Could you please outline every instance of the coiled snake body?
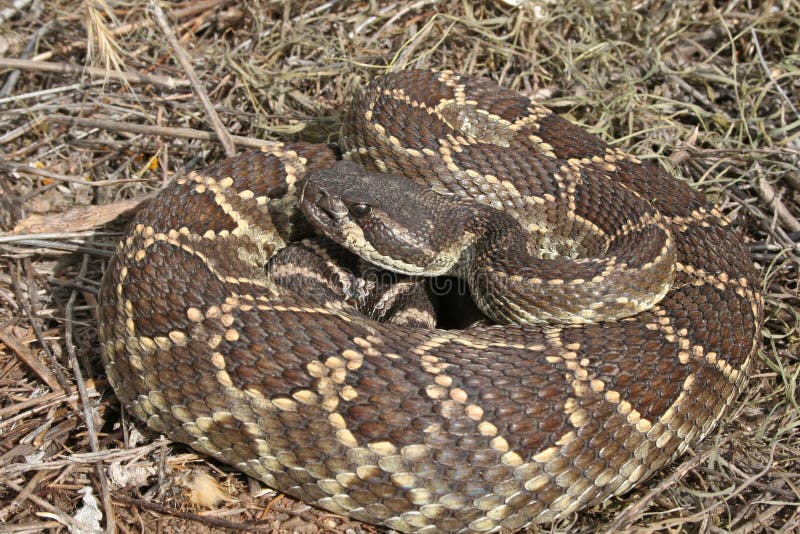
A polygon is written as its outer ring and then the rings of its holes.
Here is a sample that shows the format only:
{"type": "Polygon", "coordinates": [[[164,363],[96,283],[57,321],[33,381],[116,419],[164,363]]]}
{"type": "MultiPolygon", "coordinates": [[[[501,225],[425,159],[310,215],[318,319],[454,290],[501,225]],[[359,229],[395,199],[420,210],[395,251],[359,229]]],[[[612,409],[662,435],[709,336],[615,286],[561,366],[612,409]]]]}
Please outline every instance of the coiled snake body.
{"type": "MultiPolygon", "coordinates": [[[[246,153],[176,180],[140,211],[108,267],[101,288],[99,333],[108,375],[124,407],[151,427],[308,503],[364,521],[408,532],[488,531],[553,520],[631,488],[707,434],[742,388],[757,347],[763,306],[750,256],[726,219],[698,194],[659,169],[611,147],[518,94],[499,89],[489,82],[443,73],[407,71],[376,79],[352,107],[342,133],[346,156],[376,170],[403,174],[456,197],[469,197],[507,211],[532,237],[525,250],[536,266],[518,271],[513,261],[494,263],[491,292],[512,281],[531,288],[545,318],[558,324],[475,326],[462,330],[429,330],[378,323],[278,286],[263,270],[272,254],[310,230],[295,205],[305,176],[335,165],[333,154],[324,146],[299,144],[246,153]],[[601,305],[580,303],[574,296],[600,295],[601,305]]],[[[314,278],[303,266],[287,266],[284,271],[314,278]]],[[[536,321],[524,308],[514,314],[536,321]]]]}

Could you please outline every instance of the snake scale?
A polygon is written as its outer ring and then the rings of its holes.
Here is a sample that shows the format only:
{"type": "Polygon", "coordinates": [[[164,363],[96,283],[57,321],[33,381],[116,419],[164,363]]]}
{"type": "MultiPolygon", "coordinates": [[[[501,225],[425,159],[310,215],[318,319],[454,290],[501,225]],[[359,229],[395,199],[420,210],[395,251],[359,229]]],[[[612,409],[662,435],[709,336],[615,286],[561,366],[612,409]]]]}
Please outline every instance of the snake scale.
{"type": "MultiPolygon", "coordinates": [[[[124,407],[151,428],[308,503],[362,521],[406,532],[485,532],[554,520],[632,488],[710,432],[745,384],[757,348],[763,305],[750,255],[728,220],[698,193],[653,165],[613,148],[522,95],[501,89],[488,80],[462,77],[449,72],[405,71],[374,79],[351,106],[342,131],[343,155],[373,170],[404,175],[452,197],[468,197],[506,211],[533,237],[535,271],[494,273],[532,288],[546,315],[560,303],[572,311],[552,323],[491,325],[480,323],[462,330],[424,329],[377,322],[279,286],[266,274],[265,265],[285,245],[311,233],[296,204],[306,178],[340,166],[328,146],[300,143],[247,152],[175,180],[138,213],[104,274],[99,303],[99,335],[108,376],[124,407]],[[617,288],[611,304],[624,309],[617,321],[606,321],[597,308],[571,299],[600,293],[605,282],[617,288]],[[667,286],[652,300],[625,297],[627,276],[636,295],[657,275],[667,286]]],[[[289,265],[283,273],[315,277],[303,265],[289,265]]]]}

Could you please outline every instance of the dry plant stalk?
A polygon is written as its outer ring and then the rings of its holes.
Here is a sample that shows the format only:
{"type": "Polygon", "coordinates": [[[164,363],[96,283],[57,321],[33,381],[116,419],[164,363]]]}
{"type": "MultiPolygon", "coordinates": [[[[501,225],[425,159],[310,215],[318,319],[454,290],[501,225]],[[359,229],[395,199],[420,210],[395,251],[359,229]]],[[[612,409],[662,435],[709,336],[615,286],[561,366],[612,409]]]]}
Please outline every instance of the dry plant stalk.
{"type": "MultiPolygon", "coordinates": [[[[794,2],[753,3],[748,0],[574,3],[530,1],[515,7],[499,1],[334,2],[329,0],[247,3],[212,0],[172,4],[170,23],[224,127],[238,144],[287,141],[336,142],[341,114],[352,92],[380,71],[405,66],[430,67],[492,77],[505,86],[535,95],[554,110],[631,152],[654,160],[688,180],[719,204],[746,236],[762,273],[768,308],[763,355],[737,411],[697,456],[642,488],[548,529],[555,532],[635,531],[790,532],[800,530],[800,410],[796,392],[800,390],[800,234],[794,226],[800,218],[800,4],[794,2]]],[[[24,1],[0,18],[0,85],[13,70],[21,73],[14,89],[0,100],[0,330],[17,350],[0,340],[0,519],[8,530],[42,531],[72,525],[86,485],[102,496],[100,469],[108,479],[107,502],[121,531],[218,530],[344,532],[363,527],[276,495],[183,448],[141,437],[129,424],[108,388],[97,354],[94,302],[105,259],[114,249],[122,223],[106,223],[112,212],[151,194],[175,176],[224,156],[182,69],[142,3],[105,0],[24,1]],[[177,480],[202,464],[232,498],[213,511],[193,509],[177,480]],[[96,76],[110,73],[105,85],[85,83],[81,72],[96,76]],[[78,396],[76,366],[86,384],[87,396],[78,396]],[[86,418],[92,417],[97,449],[93,453],[86,418]],[[25,221],[33,231],[11,236],[12,229],[25,221]],[[49,370],[37,373],[25,360],[49,370]],[[29,44],[35,55],[22,57],[29,44]]]]}

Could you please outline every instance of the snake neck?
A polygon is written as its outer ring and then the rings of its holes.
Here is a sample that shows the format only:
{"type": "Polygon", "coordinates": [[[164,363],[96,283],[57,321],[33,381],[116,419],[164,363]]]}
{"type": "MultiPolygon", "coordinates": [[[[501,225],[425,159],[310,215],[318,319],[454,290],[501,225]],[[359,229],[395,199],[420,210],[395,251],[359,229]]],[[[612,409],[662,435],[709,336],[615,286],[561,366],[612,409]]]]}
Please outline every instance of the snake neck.
{"type": "Polygon", "coordinates": [[[507,301],[498,302],[495,293],[497,287],[505,283],[519,271],[533,264],[535,259],[526,247],[530,237],[517,220],[509,214],[486,205],[476,204],[470,208],[471,213],[463,223],[464,227],[463,236],[459,243],[460,251],[458,258],[449,274],[467,281],[473,301],[484,314],[495,322],[502,324],[532,322],[513,313],[507,301]]]}
{"type": "Polygon", "coordinates": [[[492,270],[504,270],[516,269],[516,265],[528,265],[532,258],[527,246],[530,237],[517,220],[512,215],[483,204],[475,204],[468,213],[468,219],[463,224],[463,237],[459,241],[461,252],[451,274],[466,279],[470,278],[469,274],[477,269],[486,269],[484,262],[489,261],[492,265],[492,270]],[[513,266],[508,260],[513,258],[513,266]]]}

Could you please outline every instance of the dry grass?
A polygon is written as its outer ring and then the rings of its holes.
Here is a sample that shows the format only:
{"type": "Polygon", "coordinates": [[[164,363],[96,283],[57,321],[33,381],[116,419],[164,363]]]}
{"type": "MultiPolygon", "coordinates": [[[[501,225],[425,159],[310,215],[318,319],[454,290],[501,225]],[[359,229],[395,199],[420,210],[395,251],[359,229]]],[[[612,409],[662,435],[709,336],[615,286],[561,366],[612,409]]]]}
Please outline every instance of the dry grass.
{"type": "MultiPolygon", "coordinates": [[[[800,4],[795,0],[771,1],[531,1],[517,9],[496,1],[421,0],[413,2],[237,2],[213,0],[170,4],[171,24],[227,130],[251,143],[273,139],[335,142],[344,104],[354,89],[384,69],[411,66],[442,68],[492,77],[506,86],[538,95],[545,104],[598,134],[681,175],[719,204],[748,238],[768,302],[763,351],[746,394],[723,428],[680,463],[626,496],[541,530],[563,531],[788,532],[800,530],[800,416],[798,410],[800,323],[798,272],[800,253],[800,4]]],[[[88,514],[83,488],[92,488],[103,523],[110,517],[121,532],[234,530],[247,521],[250,530],[354,532],[364,528],[283,498],[181,447],[138,434],[121,415],[98,359],[94,306],[103,264],[113,249],[121,225],[107,222],[137,202],[127,201],[155,191],[175,174],[223,157],[212,127],[170,45],[146,9],[135,2],[56,0],[0,9],[0,343],[0,532],[64,531],[79,509],[88,514]],[[210,511],[202,507],[203,472],[212,474],[224,498],[210,511]]]]}

